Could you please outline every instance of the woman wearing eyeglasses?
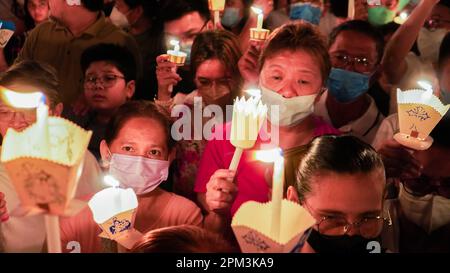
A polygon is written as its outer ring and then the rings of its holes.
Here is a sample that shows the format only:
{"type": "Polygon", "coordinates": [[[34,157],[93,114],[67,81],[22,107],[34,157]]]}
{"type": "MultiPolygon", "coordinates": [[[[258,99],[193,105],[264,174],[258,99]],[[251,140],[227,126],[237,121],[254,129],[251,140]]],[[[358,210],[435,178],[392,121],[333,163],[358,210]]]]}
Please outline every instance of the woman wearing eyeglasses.
{"type": "Polygon", "coordinates": [[[323,136],[315,139],[306,146],[302,154],[302,160],[297,169],[297,179],[287,188],[287,198],[302,205],[316,220],[316,224],[310,229],[306,242],[300,242],[294,251],[305,253],[379,253],[384,251],[380,237],[384,225],[389,223],[389,217],[383,213],[383,197],[386,183],[383,163],[378,154],[368,145],[352,136],[323,136]]]}
{"type": "Polygon", "coordinates": [[[81,64],[84,74],[84,94],[90,110],[86,115],[80,116],[76,116],[69,114],[68,118],[74,121],[82,127],[94,131],[89,145],[89,150],[100,160],[100,153],[99,148],[107,124],[114,115],[118,108],[131,98],[135,91],[136,69],[134,57],[126,48],[117,45],[109,44],[100,44],[91,47],[84,51],[81,57],[81,64]]]}
{"type": "MultiPolygon", "coordinates": [[[[197,104],[195,108],[205,110],[206,106],[215,111],[221,110],[224,115],[217,115],[216,123],[221,124],[226,121],[226,105],[232,105],[235,98],[240,94],[242,82],[238,67],[238,61],[242,54],[237,37],[230,32],[221,30],[203,32],[197,35],[192,46],[191,59],[191,69],[197,89],[187,95],[178,92],[174,98],[170,100],[170,93],[165,94],[160,91],[158,99],[154,102],[160,105],[164,105],[172,110],[178,118],[180,108],[173,108],[177,105],[190,106],[192,122],[194,118],[194,104],[197,104]]],[[[186,128],[180,129],[181,133],[184,137],[179,142],[177,146],[177,153],[176,168],[174,168],[174,192],[195,201],[196,196],[193,190],[198,166],[210,131],[204,134],[203,131],[210,118],[203,118],[201,123],[192,124],[190,133],[186,134],[186,128]],[[201,135],[195,138],[193,134],[199,128],[201,135]],[[194,126],[202,127],[194,129],[194,126]]],[[[160,55],[158,59],[158,81],[163,85],[167,83],[175,83],[181,78],[172,70],[176,65],[167,61],[168,55],[160,55]]],[[[179,129],[178,120],[173,127],[179,129]]],[[[187,121],[191,124],[191,120],[187,121]]]]}

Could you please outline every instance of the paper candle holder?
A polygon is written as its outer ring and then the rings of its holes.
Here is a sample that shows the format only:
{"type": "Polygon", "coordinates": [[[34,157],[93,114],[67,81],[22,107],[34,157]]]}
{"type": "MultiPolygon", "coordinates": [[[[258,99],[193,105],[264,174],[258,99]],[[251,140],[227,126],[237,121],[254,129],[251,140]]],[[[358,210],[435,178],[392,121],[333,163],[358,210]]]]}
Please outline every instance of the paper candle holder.
{"type": "Polygon", "coordinates": [[[38,208],[54,215],[64,215],[75,193],[82,168],[85,152],[88,146],[92,133],[81,128],[70,121],[57,117],[48,117],[48,127],[50,138],[50,145],[47,157],[43,155],[35,136],[39,134],[37,124],[33,124],[22,132],[18,132],[9,128],[3,141],[1,159],[21,201],[22,207],[38,208]]]}
{"type": "Polygon", "coordinates": [[[252,40],[263,41],[267,39],[269,35],[270,31],[271,30],[265,29],[251,28],[250,31],[250,37],[252,40]]]}
{"type": "Polygon", "coordinates": [[[448,110],[450,105],[443,105],[439,99],[429,91],[415,89],[404,91],[397,89],[397,93],[398,113],[400,132],[394,135],[394,139],[401,144],[410,148],[417,150],[426,150],[432,145],[433,140],[429,135],[448,110]]]}
{"type": "Polygon", "coordinates": [[[99,236],[105,238],[116,241],[121,245],[130,250],[138,240],[142,237],[141,233],[134,229],[135,218],[138,205],[138,201],[136,195],[132,189],[107,188],[107,189],[101,191],[92,197],[88,204],[93,214],[94,220],[101,228],[102,232],[99,236]]]}
{"type": "Polygon", "coordinates": [[[0,48],[4,48],[10,39],[13,35],[15,30],[15,25],[13,22],[7,21],[1,21],[0,19],[0,48]]]}
{"type": "Polygon", "coordinates": [[[169,56],[169,61],[177,65],[178,66],[183,66],[186,60],[187,54],[185,53],[180,51],[168,50],[167,53],[169,56]]]}
{"type": "Polygon", "coordinates": [[[208,2],[209,10],[214,11],[223,11],[225,8],[225,0],[208,0],[208,2]]]}
{"type": "Polygon", "coordinates": [[[254,146],[258,136],[259,131],[265,119],[267,112],[267,106],[263,104],[259,98],[251,97],[247,100],[243,97],[236,99],[233,108],[232,124],[231,129],[230,141],[233,146],[248,150],[254,146]]]}
{"type": "Polygon", "coordinates": [[[243,253],[287,253],[291,251],[299,241],[305,231],[315,224],[315,220],[304,208],[297,204],[285,199],[282,202],[280,228],[279,237],[276,238],[272,233],[270,217],[272,212],[272,202],[262,203],[251,201],[245,203],[241,206],[233,217],[231,226],[243,253]]]}

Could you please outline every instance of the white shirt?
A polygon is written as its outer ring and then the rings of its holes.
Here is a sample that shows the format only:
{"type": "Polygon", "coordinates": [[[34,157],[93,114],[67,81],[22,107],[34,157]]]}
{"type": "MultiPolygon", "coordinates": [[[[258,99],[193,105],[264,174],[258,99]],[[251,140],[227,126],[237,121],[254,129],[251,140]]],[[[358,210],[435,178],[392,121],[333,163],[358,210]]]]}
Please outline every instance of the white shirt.
{"type": "MultiPolygon", "coordinates": [[[[0,238],[4,240],[3,245],[5,252],[23,253],[36,252],[41,252],[43,248],[46,236],[44,218],[43,214],[34,216],[18,217],[12,217],[7,221],[1,224],[1,231],[0,238]]],[[[101,170],[94,156],[88,150],[85,155],[83,170],[79,182],[75,197],[80,197],[95,193],[106,187],[102,184],[101,175],[101,170]]],[[[7,209],[9,213],[16,209],[20,204],[19,198],[9,177],[3,164],[0,163],[0,192],[4,192],[7,205],[7,209]]]]}
{"type": "MultiPolygon", "coordinates": [[[[337,129],[342,132],[342,133],[352,135],[356,137],[369,144],[371,144],[380,125],[384,117],[378,109],[373,98],[366,94],[366,96],[370,102],[369,106],[367,110],[362,116],[355,120],[337,129]]],[[[324,120],[330,124],[332,124],[326,105],[326,101],[328,94],[327,90],[321,97],[319,101],[315,105],[314,113],[319,116],[321,116],[324,120]]]]}

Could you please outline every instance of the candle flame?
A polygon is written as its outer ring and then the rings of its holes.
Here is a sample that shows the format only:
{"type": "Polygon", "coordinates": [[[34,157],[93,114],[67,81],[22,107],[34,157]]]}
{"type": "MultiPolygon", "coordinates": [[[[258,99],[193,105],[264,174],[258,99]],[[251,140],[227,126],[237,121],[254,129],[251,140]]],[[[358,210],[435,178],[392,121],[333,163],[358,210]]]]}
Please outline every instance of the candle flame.
{"type": "Polygon", "coordinates": [[[40,92],[25,93],[21,93],[10,90],[3,87],[0,87],[1,96],[5,103],[15,108],[36,108],[43,102],[45,102],[45,96],[40,92]]]}
{"type": "Polygon", "coordinates": [[[432,84],[428,81],[425,80],[421,80],[416,83],[425,90],[429,92],[432,92],[433,88],[432,89],[432,84]]]}
{"type": "Polygon", "coordinates": [[[259,99],[260,97],[261,99],[261,90],[259,89],[247,89],[249,90],[245,90],[245,94],[246,93],[251,96],[259,99]]]}
{"type": "Polygon", "coordinates": [[[119,182],[114,176],[110,175],[105,175],[104,177],[104,181],[106,185],[113,187],[119,187],[120,183],[119,182]]]}
{"type": "Polygon", "coordinates": [[[170,40],[170,44],[173,46],[175,46],[179,45],[179,41],[175,39],[171,39],[173,40],[170,40]]]}
{"type": "Polygon", "coordinates": [[[258,15],[263,13],[264,12],[260,9],[256,7],[253,7],[252,5],[251,9],[254,13],[258,14],[258,15]]]}
{"type": "Polygon", "coordinates": [[[401,12],[399,16],[402,20],[406,20],[408,17],[408,13],[404,11],[402,12],[401,12]]]}
{"type": "Polygon", "coordinates": [[[273,148],[275,149],[265,150],[260,150],[255,152],[255,156],[256,160],[257,160],[268,163],[274,162],[281,157],[282,157],[282,150],[279,148],[273,148]]]}

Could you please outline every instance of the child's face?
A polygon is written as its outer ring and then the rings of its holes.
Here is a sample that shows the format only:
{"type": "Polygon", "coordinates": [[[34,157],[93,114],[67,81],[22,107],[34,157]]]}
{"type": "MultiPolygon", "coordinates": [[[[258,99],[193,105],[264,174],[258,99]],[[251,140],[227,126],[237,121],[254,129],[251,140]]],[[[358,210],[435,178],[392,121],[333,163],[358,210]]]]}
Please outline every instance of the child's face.
{"type": "Polygon", "coordinates": [[[47,20],[49,13],[49,6],[47,0],[30,0],[28,3],[27,7],[30,14],[36,24],[40,23],[46,20],[47,20]]]}
{"type": "Polygon", "coordinates": [[[104,61],[99,61],[91,64],[86,71],[85,76],[84,89],[86,98],[89,106],[94,110],[100,112],[110,112],[116,109],[126,102],[127,100],[131,98],[134,93],[134,81],[126,82],[122,73],[113,65],[104,61]]]}

